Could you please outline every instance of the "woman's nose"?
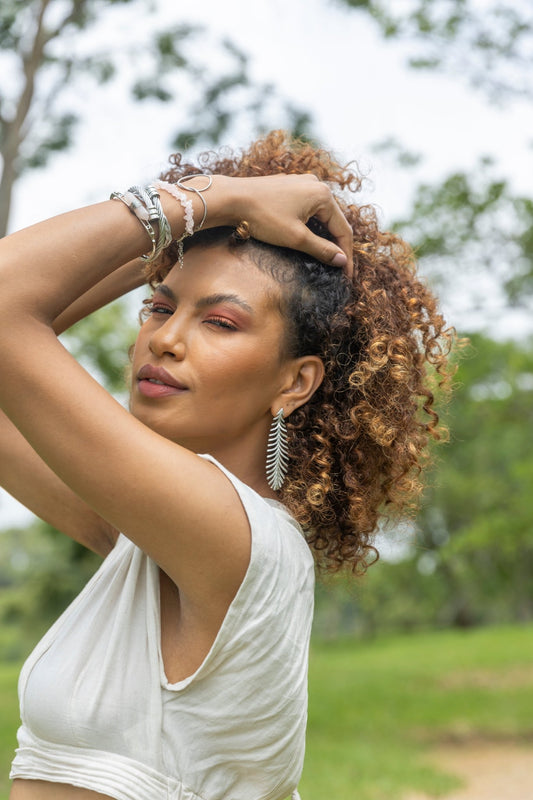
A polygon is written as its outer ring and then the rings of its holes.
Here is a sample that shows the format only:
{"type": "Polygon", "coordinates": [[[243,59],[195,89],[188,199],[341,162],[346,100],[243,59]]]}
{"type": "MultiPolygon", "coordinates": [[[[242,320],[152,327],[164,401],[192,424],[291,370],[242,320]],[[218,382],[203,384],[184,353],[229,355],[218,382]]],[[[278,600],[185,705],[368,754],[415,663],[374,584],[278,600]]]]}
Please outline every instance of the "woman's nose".
{"type": "Polygon", "coordinates": [[[184,358],[186,349],[182,327],[175,315],[166,319],[166,322],[153,331],[149,343],[149,348],[157,357],[161,357],[166,354],[180,360],[184,358]]]}

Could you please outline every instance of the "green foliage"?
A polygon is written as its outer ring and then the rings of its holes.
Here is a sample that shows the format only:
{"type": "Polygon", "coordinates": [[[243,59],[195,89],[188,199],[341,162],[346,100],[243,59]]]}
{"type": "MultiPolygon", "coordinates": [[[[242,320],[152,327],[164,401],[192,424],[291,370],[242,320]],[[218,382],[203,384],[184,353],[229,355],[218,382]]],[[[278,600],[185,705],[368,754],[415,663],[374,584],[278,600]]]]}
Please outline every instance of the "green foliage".
{"type": "Polygon", "coordinates": [[[197,78],[201,69],[198,64],[193,62],[187,49],[187,45],[194,44],[203,33],[203,29],[199,26],[187,25],[178,25],[169,30],[157,34],[150,46],[151,56],[151,69],[143,77],[136,80],[132,87],[133,97],[137,100],[155,99],[166,103],[175,98],[175,89],[170,85],[174,75],[186,69],[197,78]]]}
{"type": "Polygon", "coordinates": [[[531,495],[533,472],[529,434],[533,421],[533,343],[494,342],[479,335],[473,335],[471,357],[462,362],[458,376],[461,382],[450,410],[451,441],[439,464],[438,479],[427,494],[425,510],[420,519],[419,548],[433,553],[435,561],[434,576],[447,587],[451,607],[446,621],[469,623],[533,618],[533,593],[530,588],[533,571],[533,499],[531,495]]]}
{"type": "MultiPolygon", "coordinates": [[[[2,147],[2,158],[14,159],[16,176],[20,175],[25,169],[45,166],[52,153],[70,146],[78,116],[71,109],[65,110],[60,101],[63,92],[75,75],[89,74],[99,83],[107,82],[114,74],[114,66],[107,54],[74,57],[76,37],[92,25],[111,3],[104,0],[70,0],[65,3],[36,0],[10,0],[0,6],[0,65],[17,78],[4,86],[1,93],[0,132],[7,143],[15,135],[19,140],[20,151],[2,147]],[[73,46],[66,53],[62,43],[69,40],[73,46]]],[[[125,4],[137,0],[119,0],[125,4]]]]}
{"type": "Polygon", "coordinates": [[[59,533],[44,522],[38,520],[23,530],[14,529],[2,532],[0,540],[0,651],[5,660],[18,660],[28,653],[36,642],[81,590],[102,560],[80,545],[59,533]]]}
{"type": "Polygon", "coordinates": [[[372,149],[374,153],[380,154],[384,154],[392,158],[395,164],[401,167],[407,168],[414,167],[420,163],[422,159],[421,154],[412,151],[408,149],[394,137],[389,136],[384,139],[374,144],[372,149]]]}
{"type": "MultiPolygon", "coordinates": [[[[204,145],[222,143],[228,136],[235,119],[235,109],[239,108],[239,119],[247,122],[248,127],[259,134],[277,126],[285,128],[296,135],[309,135],[312,123],[311,115],[306,111],[279,97],[273,85],[269,83],[252,83],[249,78],[249,57],[231,41],[226,39],[220,43],[219,55],[228,66],[226,72],[221,75],[219,69],[209,70],[199,62],[194,62],[195,85],[197,98],[189,107],[186,126],[173,138],[172,147],[181,151],[204,145]],[[281,120],[280,124],[273,125],[273,120],[281,120]]],[[[195,30],[196,45],[206,38],[206,30],[195,30]]]]}
{"type": "Polygon", "coordinates": [[[450,443],[439,450],[437,465],[417,521],[418,530],[408,559],[396,564],[379,563],[369,571],[352,602],[357,610],[360,632],[372,633],[378,630],[417,629],[433,626],[461,626],[533,619],[533,593],[530,586],[533,569],[533,462],[530,445],[530,433],[533,422],[533,343],[495,342],[475,333],[471,338],[470,356],[461,362],[456,393],[449,410],[448,421],[452,432],[450,443]]]}
{"type": "Polygon", "coordinates": [[[207,145],[220,142],[228,133],[237,117],[247,120],[249,128],[257,132],[277,126],[301,131],[310,124],[309,114],[280,99],[271,85],[252,84],[248,76],[248,57],[230,40],[215,41],[204,27],[173,23],[167,14],[164,30],[151,35],[140,28],[136,42],[118,35],[110,56],[109,48],[98,48],[91,38],[92,30],[114,11],[113,5],[132,6],[124,9],[124,21],[130,12],[143,16],[148,23],[158,9],[141,0],[9,0],[0,6],[0,70],[14,77],[0,89],[0,156],[3,162],[0,186],[0,237],[6,232],[13,186],[24,170],[46,166],[51,155],[72,145],[76,125],[87,107],[76,102],[69,90],[85,77],[101,85],[121,74],[130,86],[131,96],[138,102],[175,102],[182,115],[181,128],[172,135],[176,146],[182,149],[198,144],[207,145]],[[216,67],[209,67],[205,53],[210,52],[210,62],[216,61],[216,67]]]}
{"type": "Polygon", "coordinates": [[[458,278],[470,274],[473,294],[477,291],[473,278],[489,274],[504,291],[508,302],[514,305],[525,305],[531,299],[533,291],[533,202],[529,197],[515,195],[507,181],[494,173],[494,162],[485,156],[468,172],[456,172],[446,177],[442,182],[431,185],[423,184],[418,187],[408,218],[396,221],[395,227],[414,247],[426,273],[439,280],[445,289],[456,283],[458,278]]]}
{"type": "MultiPolygon", "coordinates": [[[[30,646],[53,622],[81,590],[101,561],[97,556],[43,522],[38,520],[23,530],[2,531],[0,537],[0,650],[4,658],[17,659],[27,652],[30,646]]],[[[137,327],[132,311],[124,301],[117,301],[93,314],[73,327],[62,337],[66,346],[107,389],[126,399],[127,350],[134,341],[137,327]]]]}
{"type": "Polygon", "coordinates": [[[66,113],[53,118],[43,125],[40,134],[40,141],[34,142],[27,155],[24,154],[28,147],[21,147],[18,163],[18,169],[21,174],[24,170],[45,167],[51,154],[67,148],[71,142],[75,126],[79,120],[74,114],[66,113]]]}
{"type": "Polygon", "coordinates": [[[119,300],[92,314],[72,327],[62,337],[66,346],[75,358],[94,374],[110,392],[125,395],[129,362],[127,355],[129,349],[134,343],[139,326],[136,322],[131,308],[125,300],[119,300]]]}
{"type": "Polygon", "coordinates": [[[380,540],[385,553],[384,540],[390,535],[395,561],[380,560],[361,580],[341,575],[318,585],[315,632],[322,639],[333,639],[343,635],[371,636],[382,632],[422,630],[437,627],[468,626],[533,620],[533,595],[531,577],[533,570],[533,461],[530,444],[533,421],[533,342],[496,342],[479,334],[472,334],[468,353],[460,360],[456,390],[445,418],[451,430],[450,442],[436,449],[434,470],[427,477],[428,487],[413,530],[382,532],[380,540]]]}
{"type": "Polygon", "coordinates": [[[408,62],[414,69],[447,70],[469,81],[474,88],[484,90],[489,98],[499,102],[518,96],[533,98],[533,91],[530,77],[533,39],[533,10],[530,4],[511,0],[480,4],[472,0],[408,0],[402,4],[395,0],[336,0],[342,4],[370,15],[386,38],[399,38],[409,40],[413,53],[408,62]]]}

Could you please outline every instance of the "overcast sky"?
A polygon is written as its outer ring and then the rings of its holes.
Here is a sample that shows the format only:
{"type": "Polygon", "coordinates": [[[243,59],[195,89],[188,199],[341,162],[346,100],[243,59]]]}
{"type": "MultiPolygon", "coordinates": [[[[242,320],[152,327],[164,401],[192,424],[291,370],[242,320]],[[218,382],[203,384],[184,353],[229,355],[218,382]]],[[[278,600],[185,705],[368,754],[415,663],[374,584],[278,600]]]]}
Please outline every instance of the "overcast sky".
{"type": "MultiPolygon", "coordinates": [[[[181,0],[153,0],[158,12],[141,18],[126,15],[127,7],[117,6],[95,35],[99,45],[117,50],[124,41],[137,43],[140,62],[148,31],[182,22],[200,23],[212,30],[197,43],[199,57],[217,64],[216,35],[227,35],[249,54],[251,78],[275,83],[279,93],[313,114],[315,134],[343,160],[356,158],[371,178],[365,197],[379,206],[385,223],[407,212],[414,187],[422,180],[434,181],[455,169],[470,170],[482,153],[496,157],[500,174],[511,179],[516,190],[531,194],[533,121],[532,106],[515,101],[503,109],[490,105],[481,93],[476,93],[458,76],[411,71],[404,64],[414,44],[385,42],[370,19],[327,0],[204,0],[200,3],[185,3],[181,0]],[[392,136],[412,151],[423,153],[424,161],[411,173],[392,168],[390,161],[374,153],[371,145],[392,136]]],[[[170,137],[179,125],[181,108],[133,106],[126,96],[125,84],[120,82],[94,93],[88,83],[74,93],[73,100],[86,115],[72,150],[55,158],[46,170],[30,173],[17,186],[11,228],[16,229],[63,210],[106,198],[110,192],[153,177],[166,162],[170,137]]],[[[0,497],[0,526],[21,517],[13,504],[0,497]]],[[[241,140],[229,143],[238,146],[251,140],[251,132],[243,130],[241,140]]],[[[516,317],[515,326],[523,323],[516,317]]]]}
{"type": "MultiPolygon", "coordinates": [[[[119,4],[97,30],[98,44],[116,51],[124,41],[138,42],[138,60],[141,61],[147,32],[184,21],[208,26],[214,34],[228,36],[250,55],[250,73],[258,81],[273,81],[281,94],[312,113],[318,136],[342,158],[357,158],[371,173],[374,183],[374,200],[382,207],[386,220],[405,210],[409,191],[420,175],[430,178],[444,175],[452,169],[471,167],[481,152],[497,156],[503,173],[514,178],[517,187],[529,192],[532,161],[533,117],[530,104],[514,102],[503,109],[490,105],[481,93],[475,93],[460,76],[410,70],[404,64],[415,45],[383,40],[371,19],[331,0],[208,0],[185,4],[179,0],[156,0],[157,12],[140,21],[119,4]],[[409,148],[426,156],[418,174],[400,176],[371,152],[371,145],[393,135],[409,148]]],[[[72,100],[86,110],[86,118],[78,133],[76,149],[56,157],[47,170],[33,173],[19,183],[12,225],[15,229],[46,214],[48,210],[102,198],[113,183],[121,184],[152,175],[165,162],[170,134],[177,128],[181,109],[134,107],[128,102],[124,85],[120,83],[93,93],[87,85],[72,100]]],[[[217,63],[216,37],[206,35],[195,45],[201,58],[217,63]]],[[[244,144],[250,137],[248,131],[243,132],[244,144]]]]}

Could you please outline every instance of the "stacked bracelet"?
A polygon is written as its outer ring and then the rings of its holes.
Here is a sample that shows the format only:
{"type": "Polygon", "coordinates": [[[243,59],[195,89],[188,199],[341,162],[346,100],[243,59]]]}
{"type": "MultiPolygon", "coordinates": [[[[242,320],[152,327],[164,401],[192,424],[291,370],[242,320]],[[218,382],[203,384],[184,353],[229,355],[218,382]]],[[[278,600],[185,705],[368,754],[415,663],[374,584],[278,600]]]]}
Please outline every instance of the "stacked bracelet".
{"type": "Polygon", "coordinates": [[[177,240],[178,246],[178,263],[183,267],[183,242],[186,237],[201,229],[204,224],[207,217],[207,204],[202,194],[204,192],[212,186],[212,176],[201,173],[197,173],[192,175],[182,177],[174,184],[160,180],[154,182],[154,186],[167,192],[180,202],[184,210],[185,222],[185,231],[181,238],[177,240]],[[199,225],[195,229],[192,203],[180,189],[195,193],[200,199],[203,205],[203,215],[199,225]],[[184,185],[187,181],[196,177],[203,177],[207,178],[207,184],[200,188],[184,185]]]}
{"type": "Polygon", "coordinates": [[[166,181],[158,180],[153,184],[156,189],[162,189],[179,201],[182,206],[184,212],[185,228],[183,235],[177,240],[178,248],[178,262],[181,269],[183,266],[183,256],[184,258],[183,243],[184,239],[194,233],[194,215],[192,203],[185,195],[185,194],[177,189],[175,184],[172,184],[166,181]]]}
{"type": "Polygon", "coordinates": [[[123,194],[119,192],[113,192],[109,198],[121,200],[141,223],[149,235],[152,245],[152,252],[141,257],[149,263],[152,262],[159,256],[163,249],[169,245],[172,240],[172,236],[170,226],[162,208],[157,191],[149,186],[144,189],[139,186],[133,186],[123,194]],[[158,234],[156,234],[153,223],[157,224],[158,234]]]}
{"type": "Polygon", "coordinates": [[[152,243],[152,251],[149,256],[142,256],[147,260],[153,257],[157,247],[157,240],[155,231],[150,221],[150,214],[144,203],[130,190],[124,193],[114,191],[111,194],[109,199],[122,201],[128,208],[131,213],[139,220],[147,232],[152,243]]]}
{"type": "Polygon", "coordinates": [[[207,204],[202,195],[212,184],[212,176],[205,176],[208,180],[207,186],[200,188],[184,186],[183,183],[198,175],[190,175],[179,179],[177,184],[186,191],[193,192],[199,196],[205,210],[201,221],[195,230],[194,223],[194,216],[192,203],[176,185],[160,180],[143,188],[137,185],[133,186],[125,193],[114,192],[110,195],[110,199],[117,199],[123,202],[129,210],[141,223],[149,235],[152,245],[152,252],[141,257],[149,263],[153,262],[172,241],[172,235],[170,225],[161,205],[158,189],[164,190],[180,202],[184,211],[185,227],[184,233],[178,241],[178,262],[183,268],[183,242],[186,237],[201,229],[207,217],[207,204]],[[157,235],[154,226],[157,225],[157,235]]]}
{"type": "Polygon", "coordinates": [[[199,231],[204,225],[207,215],[207,204],[202,194],[202,193],[206,191],[211,187],[213,179],[211,175],[204,175],[202,172],[182,177],[176,182],[178,186],[186,191],[195,193],[201,201],[203,205],[204,211],[202,219],[199,225],[197,226],[196,231],[199,231]],[[200,188],[192,186],[186,186],[185,183],[195,177],[203,177],[207,178],[207,184],[200,188]]]}
{"type": "Polygon", "coordinates": [[[171,242],[173,238],[170,224],[163,210],[160,200],[160,195],[152,185],[148,185],[144,190],[148,196],[153,206],[159,228],[159,237],[155,253],[152,253],[147,260],[149,262],[154,261],[159,255],[171,242]]]}

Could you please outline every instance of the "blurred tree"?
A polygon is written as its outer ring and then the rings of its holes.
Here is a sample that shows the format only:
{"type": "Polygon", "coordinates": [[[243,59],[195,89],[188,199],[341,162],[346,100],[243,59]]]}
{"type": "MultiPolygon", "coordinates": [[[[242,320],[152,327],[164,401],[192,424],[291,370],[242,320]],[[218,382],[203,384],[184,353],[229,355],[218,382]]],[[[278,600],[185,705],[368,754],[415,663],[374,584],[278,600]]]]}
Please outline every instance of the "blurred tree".
{"type": "Polygon", "coordinates": [[[533,98],[533,85],[531,69],[533,58],[533,6],[526,0],[496,0],[480,3],[474,0],[354,0],[337,0],[337,2],[370,15],[387,39],[396,38],[408,41],[413,51],[407,62],[414,68],[451,71],[477,89],[483,90],[490,99],[499,101],[519,97],[533,98]]]}
{"type": "MultiPolygon", "coordinates": [[[[0,650],[2,657],[16,660],[27,654],[35,642],[81,590],[101,562],[99,557],[78,543],[63,535],[42,520],[36,519],[24,528],[2,531],[0,538],[0,650]]],[[[124,301],[117,301],[79,322],[61,337],[68,349],[110,391],[120,400],[126,401],[127,391],[128,348],[134,342],[137,327],[132,320],[131,310],[124,301]]]]}
{"type": "Polygon", "coordinates": [[[172,102],[179,96],[184,128],[174,132],[174,143],[180,150],[200,142],[208,144],[218,143],[238,117],[246,117],[256,131],[272,127],[272,120],[298,133],[305,133],[310,121],[309,114],[281,100],[271,84],[252,84],[248,76],[248,57],[229,40],[209,42],[211,68],[202,60],[208,33],[203,27],[172,23],[167,14],[164,32],[150,34],[150,24],[157,12],[157,4],[150,5],[141,0],[2,0],[0,7],[0,155],[3,163],[0,184],[0,237],[6,234],[14,184],[25,170],[44,166],[52,154],[65,149],[72,143],[76,124],[87,107],[87,84],[79,84],[84,75],[101,84],[126,73],[133,98],[137,101],[172,102]],[[118,6],[127,6],[114,21],[115,36],[112,48],[100,45],[95,34],[102,22],[118,12],[118,6]],[[133,28],[137,41],[124,34],[124,27],[141,12],[147,24],[133,28]],[[83,85],[82,98],[74,91],[77,85],[83,85]]]}
{"type": "Polygon", "coordinates": [[[438,467],[438,478],[426,496],[425,507],[419,519],[422,571],[432,572],[448,586],[448,607],[440,610],[447,621],[465,625],[480,621],[522,620],[533,618],[533,594],[531,578],[533,571],[533,461],[531,457],[530,434],[533,424],[533,343],[496,342],[475,333],[471,338],[472,356],[462,362],[459,372],[460,383],[450,410],[451,441],[438,467]]]}
{"type": "Polygon", "coordinates": [[[74,357],[83,365],[111,392],[120,399],[126,397],[127,377],[129,363],[127,354],[135,340],[138,327],[132,319],[131,308],[123,301],[116,301],[79,322],[62,335],[62,339],[74,357]]]}
{"type": "MultiPolygon", "coordinates": [[[[470,171],[451,174],[438,183],[418,186],[409,214],[394,226],[415,246],[423,268],[445,291],[457,280],[461,280],[461,290],[470,293],[473,312],[487,300],[485,293],[476,292],[476,280],[482,278],[487,292],[486,276],[491,275],[492,285],[488,291],[501,292],[501,305],[523,306],[529,303],[533,295],[533,201],[532,197],[515,195],[509,182],[496,174],[494,159],[483,155],[470,171]]],[[[520,99],[528,101],[533,99],[533,4],[520,0],[421,0],[336,0],[339,4],[368,15],[373,19],[386,39],[405,42],[409,49],[408,64],[415,69],[447,71],[468,82],[498,104],[520,99]]],[[[393,139],[387,139],[375,148],[393,154],[397,165],[407,168],[415,167],[421,159],[393,139]]]]}
{"type": "Polygon", "coordinates": [[[68,604],[81,590],[101,561],[95,554],[64,536],[59,536],[55,530],[38,519],[23,529],[5,529],[0,537],[0,652],[3,660],[19,660],[29,653],[35,643],[68,604]]]}
{"type": "Polygon", "coordinates": [[[422,184],[417,187],[408,217],[396,221],[394,227],[414,246],[425,271],[440,283],[444,290],[452,290],[457,281],[461,280],[461,292],[470,294],[472,307],[481,306],[486,300],[485,294],[479,292],[479,286],[489,276],[496,290],[503,292],[500,301],[515,307],[528,307],[533,297],[533,198],[514,194],[507,180],[495,174],[494,161],[485,156],[468,172],[460,171],[450,174],[434,185],[422,184]]]}
{"type": "Polygon", "coordinates": [[[496,342],[479,334],[472,334],[469,357],[462,359],[458,374],[458,386],[447,415],[452,435],[449,444],[438,451],[436,464],[417,521],[417,534],[413,539],[408,557],[396,563],[381,563],[371,568],[350,598],[342,582],[335,588],[344,606],[351,605],[354,630],[367,635],[386,630],[408,630],[439,626],[469,626],[479,624],[533,620],[533,494],[533,461],[531,457],[530,434],[533,423],[533,343],[496,342]]]}

